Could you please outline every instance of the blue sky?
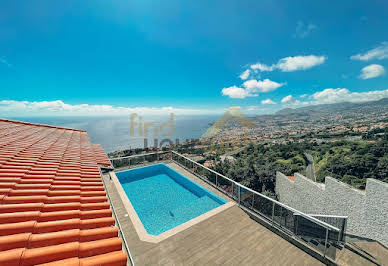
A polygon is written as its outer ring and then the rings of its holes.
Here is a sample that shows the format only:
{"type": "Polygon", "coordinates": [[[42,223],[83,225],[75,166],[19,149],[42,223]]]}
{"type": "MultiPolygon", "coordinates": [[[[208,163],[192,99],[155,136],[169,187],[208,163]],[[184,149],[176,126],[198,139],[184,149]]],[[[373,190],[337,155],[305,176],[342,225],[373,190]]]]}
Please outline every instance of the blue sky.
{"type": "Polygon", "coordinates": [[[388,1],[375,1],[193,1],[97,0],[71,1],[42,0],[25,2],[2,0],[0,11],[0,110],[5,116],[34,114],[41,115],[71,114],[126,113],[135,110],[157,112],[197,113],[218,112],[234,105],[240,106],[248,113],[270,113],[287,106],[295,107],[322,103],[375,100],[388,96],[388,18],[388,1]]]}

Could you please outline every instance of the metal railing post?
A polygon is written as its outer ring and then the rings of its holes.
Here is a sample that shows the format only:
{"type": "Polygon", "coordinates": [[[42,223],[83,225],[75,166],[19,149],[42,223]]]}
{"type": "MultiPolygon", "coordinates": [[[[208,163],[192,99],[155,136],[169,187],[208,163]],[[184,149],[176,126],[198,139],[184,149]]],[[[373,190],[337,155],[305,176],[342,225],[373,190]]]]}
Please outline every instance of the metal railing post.
{"type": "Polygon", "coordinates": [[[240,206],[241,198],[241,188],[242,187],[238,186],[238,202],[240,206]]]}
{"type": "Polygon", "coordinates": [[[347,223],[347,219],[344,219],[344,223],[342,235],[342,239],[341,240],[345,242],[346,241],[346,237],[347,223]]]}
{"type": "Polygon", "coordinates": [[[215,182],[217,188],[218,186],[218,175],[216,173],[216,177],[215,182]]]}
{"type": "Polygon", "coordinates": [[[340,242],[341,240],[341,235],[343,235],[343,225],[340,232],[338,232],[338,236],[337,241],[340,242]]]}
{"type": "Polygon", "coordinates": [[[275,206],[275,202],[273,202],[272,211],[272,224],[274,224],[274,216],[275,206]]]}
{"type": "Polygon", "coordinates": [[[326,228],[326,232],[325,243],[325,247],[323,256],[326,257],[327,248],[328,236],[329,230],[330,229],[326,228]]]}
{"type": "Polygon", "coordinates": [[[252,209],[254,205],[254,195],[256,194],[252,193],[252,209]]]}

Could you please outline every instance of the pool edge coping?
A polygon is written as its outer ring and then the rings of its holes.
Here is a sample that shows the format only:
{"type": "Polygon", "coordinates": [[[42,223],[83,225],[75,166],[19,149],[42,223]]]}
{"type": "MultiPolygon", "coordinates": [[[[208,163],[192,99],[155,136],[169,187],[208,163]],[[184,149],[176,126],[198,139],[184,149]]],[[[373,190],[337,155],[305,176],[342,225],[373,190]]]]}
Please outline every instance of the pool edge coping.
{"type": "Polygon", "coordinates": [[[109,174],[120,197],[122,201],[126,211],[137,233],[140,240],[143,241],[153,243],[158,243],[172,236],[189,228],[194,225],[199,223],[229,208],[237,204],[232,201],[228,201],[220,206],[209,211],[194,218],[171,229],[164,232],[159,235],[154,235],[148,234],[130,201],[117,177],[115,171],[110,171],[109,174]]]}

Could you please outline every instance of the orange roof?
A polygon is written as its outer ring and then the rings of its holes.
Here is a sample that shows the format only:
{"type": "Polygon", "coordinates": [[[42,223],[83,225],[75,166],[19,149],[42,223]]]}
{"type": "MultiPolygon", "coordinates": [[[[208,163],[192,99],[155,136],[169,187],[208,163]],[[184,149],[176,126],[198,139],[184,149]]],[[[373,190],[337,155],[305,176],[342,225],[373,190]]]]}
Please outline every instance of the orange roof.
{"type": "Polygon", "coordinates": [[[125,265],[127,260],[126,254],[122,250],[122,243],[118,236],[118,232],[106,195],[99,171],[99,165],[110,166],[110,163],[100,145],[91,144],[87,133],[83,131],[0,119],[0,265],[115,265],[125,265]]]}

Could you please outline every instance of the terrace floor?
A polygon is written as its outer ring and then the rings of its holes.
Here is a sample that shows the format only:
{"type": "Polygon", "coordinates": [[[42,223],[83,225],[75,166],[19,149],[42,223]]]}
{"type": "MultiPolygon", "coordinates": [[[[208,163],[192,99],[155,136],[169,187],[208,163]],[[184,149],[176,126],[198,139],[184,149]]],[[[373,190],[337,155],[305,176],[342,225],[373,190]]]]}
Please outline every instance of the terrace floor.
{"type": "MultiPolygon", "coordinates": [[[[104,177],[108,192],[115,208],[134,261],[138,265],[254,265],[323,265],[322,263],[289,242],[253,220],[242,210],[236,205],[229,208],[199,223],[156,244],[141,241],[126,212],[121,199],[113,183],[109,179],[109,175],[105,174],[104,177]]],[[[169,165],[191,179],[227,200],[231,200],[221,193],[173,162],[169,165]]]]}

